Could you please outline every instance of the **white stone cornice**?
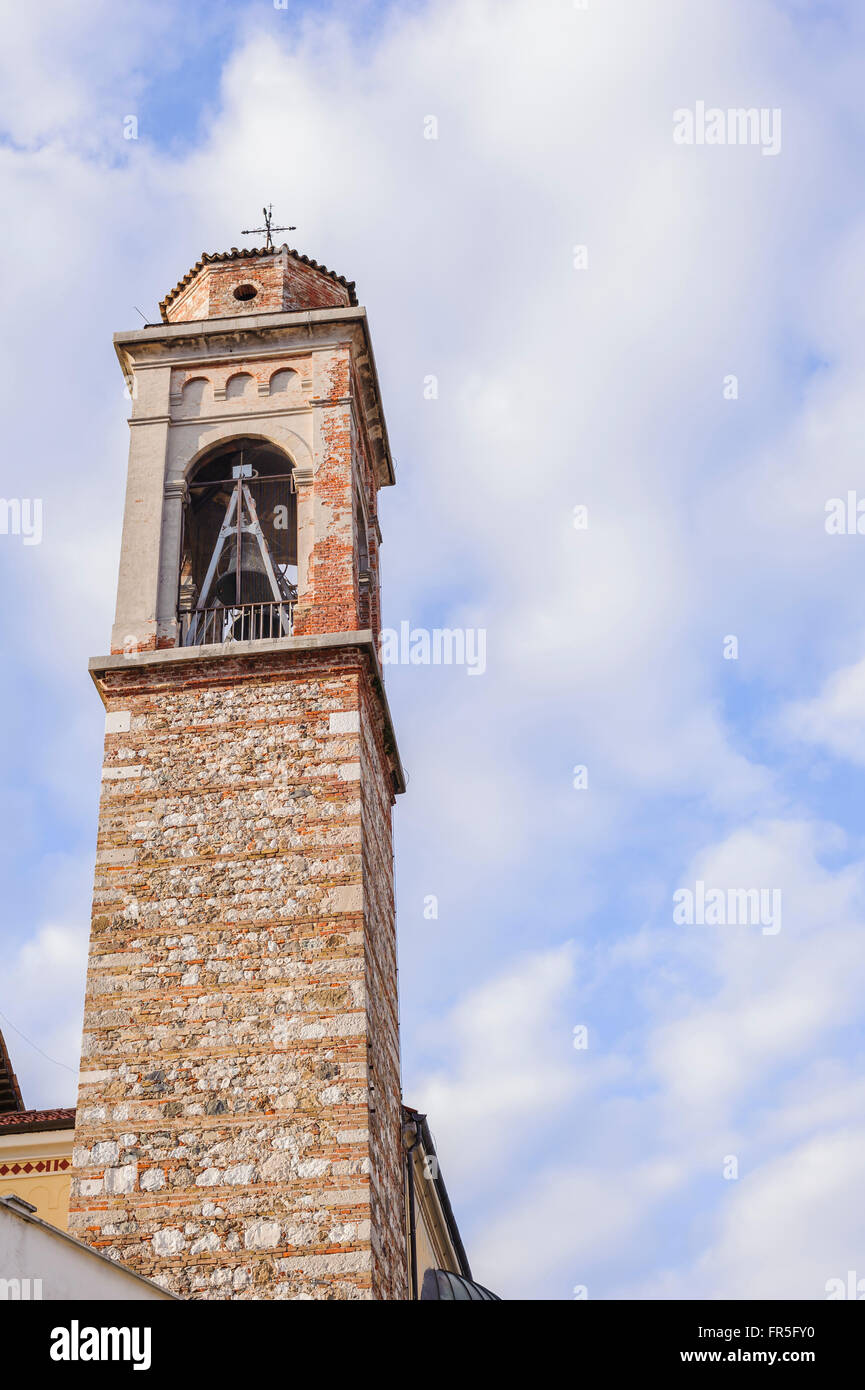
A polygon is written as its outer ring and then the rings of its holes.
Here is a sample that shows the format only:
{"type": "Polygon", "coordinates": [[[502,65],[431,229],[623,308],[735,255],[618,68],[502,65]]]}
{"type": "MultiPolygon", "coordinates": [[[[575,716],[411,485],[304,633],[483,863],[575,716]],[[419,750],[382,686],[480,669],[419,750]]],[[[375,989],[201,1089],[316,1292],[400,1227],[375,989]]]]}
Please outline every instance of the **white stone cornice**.
{"type": "Polygon", "coordinates": [[[308,404],[290,407],[280,406],[264,409],[256,401],[255,406],[245,411],[210,412],[196,415],[170,417],[169,422],[172,427],[203,424],[212,425],[227,421],[240,421],[252,424],[258,419],[285,416],[309,415],[311,410],[308,404]]]}

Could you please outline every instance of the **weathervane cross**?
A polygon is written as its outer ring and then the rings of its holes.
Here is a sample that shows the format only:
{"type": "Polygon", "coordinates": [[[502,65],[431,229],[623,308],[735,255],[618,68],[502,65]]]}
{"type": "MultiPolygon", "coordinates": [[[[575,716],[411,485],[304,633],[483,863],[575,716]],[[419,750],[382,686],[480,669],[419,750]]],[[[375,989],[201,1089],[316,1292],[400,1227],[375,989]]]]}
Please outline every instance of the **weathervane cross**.
{"type": "Polygon", "coordinates": [[[291,231],[296,230],[296,226],[272,226],[272,203],[263,208],[264,226],[252,229],[244,229],[241,235],[246,235],[259,234],[263,232],[266,234],[266,250],[273,250],[272,232],[277,232],[286,230],[291,231]]]}

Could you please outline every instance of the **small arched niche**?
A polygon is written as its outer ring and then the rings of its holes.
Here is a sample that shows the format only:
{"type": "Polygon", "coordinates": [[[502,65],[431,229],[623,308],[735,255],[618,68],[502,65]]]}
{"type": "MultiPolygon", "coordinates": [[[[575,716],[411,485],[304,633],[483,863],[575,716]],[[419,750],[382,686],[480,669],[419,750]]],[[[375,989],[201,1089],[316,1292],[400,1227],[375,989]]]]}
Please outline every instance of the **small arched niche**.
{"type": "Polygon", "coordinates": [[[269,384],[269,395],[293,400],[301,395],[300,379],[299,374],[294,370],[289,368],[277,370],[271,377],[269,384]]]}
{"type": "Polygon", "coordinates": [[[212,385],[207,377],[194,377],[186,381],[182,387],[179,411],[184,414],[193,415],[201,414],[206,398],[212,399],[212,385]]]}
{"type": "Polygon", "coordinates": [[[200,459],[188,481],[179,582],[179,612],[183,645],[211,644],[231,640],[259,640],[289,635],[297,592],[297,511],[292,462],[278,446],[260,439],[236,437],[216,445],[200,459]]]}
{"type": "Polygon", "coordinates": [[[237,399],[242,398],[253,393],[254,382],[251,374],[242,372],[236,374],[229,378],[226,384],[226,399],[237,399]]]}

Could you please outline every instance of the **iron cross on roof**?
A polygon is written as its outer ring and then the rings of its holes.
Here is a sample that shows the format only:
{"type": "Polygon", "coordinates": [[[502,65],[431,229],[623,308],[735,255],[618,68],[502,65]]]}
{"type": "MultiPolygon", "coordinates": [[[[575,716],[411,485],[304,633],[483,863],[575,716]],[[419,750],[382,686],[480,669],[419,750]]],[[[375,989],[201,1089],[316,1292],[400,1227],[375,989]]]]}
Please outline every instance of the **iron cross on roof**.
{"type": "Polygon", "coordinates": [[[241,235],[246,235],[259,234],[263,232],[266,234],[266,250],[273,250],[272,232],[277,232],[287,230],[291,231],[296,230],[296,226],[272,226],[272,203],[263,208],[264,226],[253,229],[244,229],[241,235]]]}

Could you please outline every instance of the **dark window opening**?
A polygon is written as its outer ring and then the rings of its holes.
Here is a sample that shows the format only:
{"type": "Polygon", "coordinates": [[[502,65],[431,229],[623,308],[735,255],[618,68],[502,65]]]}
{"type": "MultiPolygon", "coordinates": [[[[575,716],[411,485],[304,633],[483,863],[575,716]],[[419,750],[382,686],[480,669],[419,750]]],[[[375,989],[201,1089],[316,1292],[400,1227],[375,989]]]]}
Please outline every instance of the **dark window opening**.
{"type": "Polygon", "coordinates": [[[369,626],[371,619],[371,576],[368,540],[366,524],[360,501],[356,496],[355,501],[355,526],[357,542],[358,583],[359,595],[359,618],[363,626],[369,626]]]}
{"type": "Polygon", "coordinates": [[[290,635],[297,584],[297,510],[291,463],[277,447],[254,439],[234,439],[216,448],[201,463],[190,481],[185,513],[179,592],[179,614],[184,645],[273,638],[290,635]]]}

